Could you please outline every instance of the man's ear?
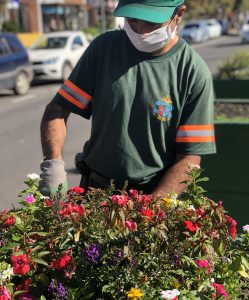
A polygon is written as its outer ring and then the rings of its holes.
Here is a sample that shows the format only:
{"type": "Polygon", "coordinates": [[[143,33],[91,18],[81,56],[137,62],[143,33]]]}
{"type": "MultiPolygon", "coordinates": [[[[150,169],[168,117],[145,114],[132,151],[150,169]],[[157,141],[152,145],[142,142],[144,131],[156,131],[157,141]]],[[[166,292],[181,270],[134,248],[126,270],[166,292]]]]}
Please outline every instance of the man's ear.
{"type": "Polygon", "coordinates": [[[182,19],[185,13],[187,8],[186,7],[185,5],[182,5],[178,11],[176,15],[176,24],[179,25],[182,21],[182,19]]]}

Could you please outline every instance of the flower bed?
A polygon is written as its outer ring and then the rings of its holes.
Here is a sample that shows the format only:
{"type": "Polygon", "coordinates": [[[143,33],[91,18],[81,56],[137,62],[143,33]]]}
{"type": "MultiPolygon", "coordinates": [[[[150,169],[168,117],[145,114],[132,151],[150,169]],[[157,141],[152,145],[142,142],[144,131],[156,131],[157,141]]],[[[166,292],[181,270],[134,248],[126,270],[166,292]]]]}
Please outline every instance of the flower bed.
{"type": "Polygon", "coordinates": [[[27,189],[20,193],[22,207],[2,212],[0,216],[1,227],[0,246],[0,300],[18,299],[22,300],[39,299],[70,299],[74,300],[99,299],[141,299],[145,300],[164,299],[186,300],[193,299],[249,299],[249,267],[248,263],[249,253],[249,225],[245,225],[243,233],[236,237],[236,221],[227,215],[221,203],[217,203],[205,197],[199,183],[207,179],[200,177],[202,170],[197,167],[191,167],[189,172],[192,180],[184,197],[180,200],[172,193],[163,199],[141,194],[135,190],[117,190],[112,186],[106,190],[92,189],[87,192],[78,187],[71,188],[65,197],[61,197],[59,191],[57,197],[53,199],[45,198],[38,190],[39,177],[32,175],[28,175],[27,189]]]}

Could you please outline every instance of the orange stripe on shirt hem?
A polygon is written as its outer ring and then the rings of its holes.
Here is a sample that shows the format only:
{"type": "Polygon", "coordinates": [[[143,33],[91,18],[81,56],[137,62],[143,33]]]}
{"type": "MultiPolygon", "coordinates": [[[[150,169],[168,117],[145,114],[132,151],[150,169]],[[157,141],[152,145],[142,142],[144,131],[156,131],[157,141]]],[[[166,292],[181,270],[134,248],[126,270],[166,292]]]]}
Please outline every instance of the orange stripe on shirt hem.
{"type": "Polygon", "coordinates": [[[181,143],[193,143],[210,142],[214,142],[215,140],[214,136],[204,136],[200,137],[196,136],[195,137],[191,136],[193,137],[178,137],[176,138],[176,142],[181,143]]]}
{"type": "Polygon", "coordinates": [[[86,109],[86,106],[85,106],[77,100],[67,93],[61,88],[58,92],[60,95],[70,102],[76,106],[81,109],[86,109]]]}
{"type": "Polygon", "coordinates": [[[214,130],[214,126],[210,124],[206,125],[183,125],[178,127],[178,130],[186,131],[193,130],[214,130]]]}
{"type": "Polygon", "coordinates": [[[92,96],[91,96],[79,88],[74,84],[71,81],[67,80],[63,83],[66,85],[71,89],[77,94],[81,96],[86,100],[90,101],[92,98],[92,96]]]}

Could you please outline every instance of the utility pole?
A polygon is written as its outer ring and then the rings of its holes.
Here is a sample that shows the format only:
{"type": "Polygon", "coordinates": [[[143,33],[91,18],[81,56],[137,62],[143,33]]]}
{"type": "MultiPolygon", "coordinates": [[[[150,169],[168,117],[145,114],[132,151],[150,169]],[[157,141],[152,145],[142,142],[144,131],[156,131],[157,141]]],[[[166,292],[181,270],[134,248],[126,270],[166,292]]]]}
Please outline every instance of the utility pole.
{"type": "Polygon", "coordinates": [[[104,0],[99,0],[100,2],[100,9],[101,25],[101,33],[105,32],[107,28],[105,27],[107,27],[106,20],[106,1],[104,0]]]}

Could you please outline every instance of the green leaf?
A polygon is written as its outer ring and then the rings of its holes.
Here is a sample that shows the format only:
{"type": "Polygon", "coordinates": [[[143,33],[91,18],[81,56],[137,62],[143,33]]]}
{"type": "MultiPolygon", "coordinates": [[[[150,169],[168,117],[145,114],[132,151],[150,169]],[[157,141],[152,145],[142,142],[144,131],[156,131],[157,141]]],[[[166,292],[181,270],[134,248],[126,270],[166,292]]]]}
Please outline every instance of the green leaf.
{"type": "Polygon", "coordinates": [[[79,300],[87,300],[92,299],[95,294],[95,292],[91,292],[93,293],[90,293],[82,297],[76,299],[79,300]]]}
{"type": "Polygon", "coordinates": [[[249,278],[249,274],[243,269],[241,270],[238,271],[238,272],[241,276],[245,278],[249,278]]]}
{"type": "Polygon", "coordinates": [[[48,235],[50,233],[44,232],[32,232],[28,233],[28,235],[29,237],[35,235],[41,236],[44,237],[48,235]]]}
{"type": "Polygon", "coordinates": [[[42,295],[40,298],[40,300],[46,300],[45,296],[42,295]]]}
{"type": "Polygon", "coordinates": [[[42,251],[38,253],[37,252],[37,257],[41,258],[42,257],[47,255],[51,253],[50,251],[42,251]]]}
{"type": "Polygon", "coordinates": [[[242,266],[241,259],[242,258],[238,257],[234,260],[233,259],[232,265],[231,263],[230,269],[235,272],[242,270],[243,270],[242,266]]]}
{"type": "Polygon", "coordinates": [[[79,231],[75,233],[74,236],[74,241],[77,242],[79,241],[80,237],[80,235],[81,231],[79,231]]]}
{"type": "Polygon", "coordinates": [[[37,262],[35,263],[41,264],[47,266],[48,266],[48,263],[44,260],[37,257],[32,257],[31,260],[33,262],[37,262]]]}
{"type": "Polygon", "coordinates": [[[245,269],[249,270],[249,264],[245,257],[241,256],[241,261],[242,265],[246,268],[245,269]]]}

